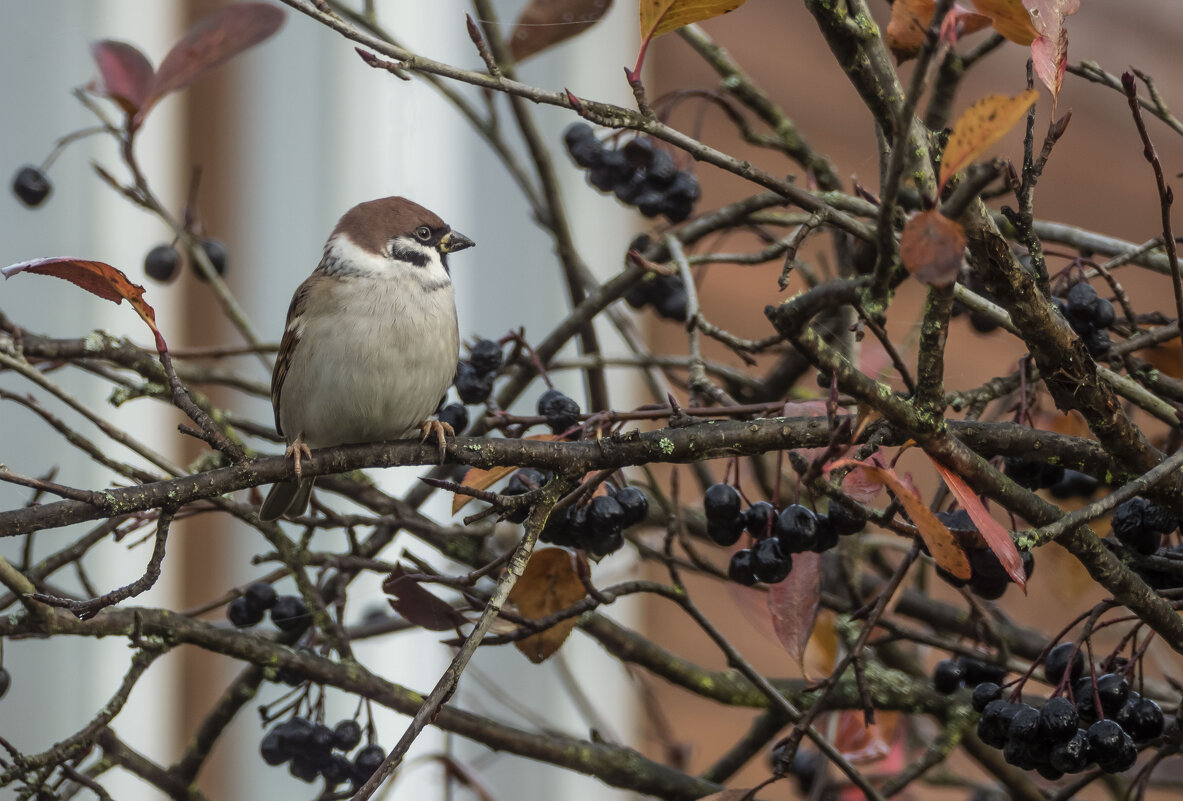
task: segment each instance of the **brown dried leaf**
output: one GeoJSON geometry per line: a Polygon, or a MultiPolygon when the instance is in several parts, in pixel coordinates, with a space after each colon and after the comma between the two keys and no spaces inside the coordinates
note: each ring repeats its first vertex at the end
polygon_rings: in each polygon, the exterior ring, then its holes
{"type": "MultiPolygon", "coordinates": [[[[931,24],[935,8],[935,0],[896,0],[892,5],[892,15],[886,31],[885,40],[898,61],[903,62],[915,57],[924,43],[926,32],[931,24]]],[[[955,4],[943,22],[941,34],[950,44],[956,44],[958,34],[970,34],[990,26],[991,18],[970,11],[955,4]]]]}
{"type": "Polygon", "coordinates": [[[1034,25],[1030,13],[1021,0],[971,0],[978,11],[991,19],[994,29],[1005,38],[1020,45],[1029,46],[1040,34],[1034,25]]]}
{"type": "Polygon", "coordinates": [[[900,246],[900,258],[907,270],[921,283],[942,288],[951,286],[956,280],[960,272],[966,240],[964,229],[959,223],[946,217],[936,208],[913,215],[906,223],[901,235],[900,246]]]}
{"type": "Polygon", "coordinates": [[[967,558],[954,536],[921,499],[915,489],[906,485],[891,469],[853,460],[843,460],[835,463],[834,467],[853,466],[872,475],[881,483],[890,489],[901,502],[920,534],[933,558],[940,567],[955,577],[968,580],[971,576],[971,569],[967,558]]]}
{"type": "Polygon", "coordinates": [[[248,2],[229,5],[198,21],[170,51],[160,65],[148,96],[132,120],[132,129],[139,127],[148,111],[163,97],[188,85],[210,70],[274,34],[281,26],[285,17],[283,10],[269,4],[248,2]]]}
{"type": "MultiPolygon", "coordinates": [[[[576,571],[573,554],[562,548],[542,548],[533,554],[523,574],[511,591],[508,600],[514,604],[521,616],[533,620],[538,620],[565,609],[583,599],[586,590],[576,571]]],[[[577,617],[570,617],[541,632],[515,642],[515,646],[534,663],[542,663],[559,649],[577,622],[577,617]]]]}
{"type": "Polygon", "coordinates": [[[167,352],[167,346],[156,325],[154,310],[143,298],[144,288],[133,283],[117,268],[102,262],[62,257],[37,259],[0,268],[0,273],[6,278],[24,272],[53,276],[68,281],[85,290],[102,298],[118,304],[123,300],[127,301],[153,332],[157,349],[162,353],[167,352]]]}
{"type": "Polygon", "coordinates": [[[707,20],[729,12],[739,7],[746,0],[640,0],[639,7],[640,27],[642,42],[647,43],[653,38],[691,23],[707,20]]]}
{"type": "Polygon", "coordinates": [[[977,496],[958,474],[936,461],[931,461],[947,486],[974,523],[987,546],[998,558],[1001,564],[1013,581],[1025,591],[1026,575],[1022,565],[1022,560],[1008,530],[994,519],[977,496]]]}
{"type": "Polygon", "coordinates": [[[97,94],[115,101],[130,115],[136,113],[147,98],[155,74],[152,65],[145,55],[133,45],[113,40],[104,40],[91,43],[91,53],[99,70],[99,76],[90,87],[97,94]]]}
{"type": "Polygon", "coordinates": [[[793,555],[791,572],[785,580],[770,586],[767,595],[767,602],[775,632],[787,652],[804,672],[804,656],[817,617],[820,599],[820,555],[810,551],[793,555]]]}
{"type": "Polygon", "coordinates": [[[610,8],[612,0],[531,0],[518,18],[510,38],[510,49],[515,61],[521,61],[545,49],[578,35],[600,20],[610,8]]]}
{"type": "Polygon", "coordinates": [[[411,623],[432,631],[444,631],[453,630],[467,622],[466,618],[450,605],[421,586],[418,581],[408,577],[405,569],[399,564],[383,582],[382,587],[383,591],[392,597],[388,599],[393,609],[411,623]]]}
{"type": "MultiPolygon", "coordinates": [[[[462,486],[480,490],[487,490],[501,479],[511,474],[519,468],[515,466],[501,466],[488,469],[472,468],[468,470],[461,482],[462,486]]],[[[453,515],[457,513],[473,500],[472,496],[457,494],[453,495],[452,510],[453,515]]],[[[554,441],[557,437],[553,434],[540,434],[525,436],[521,439],[540,441],[554,441]]]]}
{"type": "Polygon", "coordinates": [[[970,107],[956,122],[945,149],[941,164],[939,183],[942,188],[951,177],[971,163],[1015,125],[1037,98],[1038,91],[1031,89],[1013,98],[1002,95],[990,95],[983,98],[970,107]]]}

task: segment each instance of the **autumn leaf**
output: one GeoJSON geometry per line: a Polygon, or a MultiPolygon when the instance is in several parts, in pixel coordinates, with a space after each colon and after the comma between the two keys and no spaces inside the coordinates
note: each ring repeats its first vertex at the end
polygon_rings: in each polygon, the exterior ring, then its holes
{"type": "Polygon", "coordinates": [[[941,190],[952,176],[966,167],[998,140],[1018,122],[1037,98],[1038,91],[1031,89],[1013,98],[1002,95],[988,95],[972,105],[955,123],[942,157],[939,182],[941,190]]]}
{"type": "MultiPolygon", "coordinates": [[[[499,481],[519,469],[517,466],[501,466],[488,469],[472,468],[468,470],[461,482],[461,486],[479,490],[487,490],[499,481]]],[[[451,514],[455,515],[471,501],[474,497],[457,493],[453,497],[451,514]]],[[[522,439],[540,441],[552,441],[556,439],[556,435],[550,434],[540,434],[523,437],[522,439]]]]}
{"type": "Polygon", "coordinates": [[[1040,35],[1031,43],[1031,54],[1034,71],[1042,83],[1047,86],[1053,97],[1053,109],[1058,98],[1067,62],[1068,35],[1064,23],[1065,18],[1079,11],[1079,0],[1027,0],[1031,18],[1040,35]]]}
{"type": "MultiPolygon", "coordinates": [[[[927,30],[931,25],[935,9],[935,0],[896,0],[892,5],[892,14],[885,33],[885,40],[897,60],[901,63],[915,57],[923,46],[927,30]]],[[[942,36],[951,44],[956,44],[956,33],[970,34],[991,25],[991,19],[955,4],[942,24],[942,36]]]]}
{"type": "Polygon", "coordinates": [[[851,466],[870,475],[892,491],[901,503],[919,532],[932,557],[942,569],[958,578],[968,580],[971,576],[971,569],[967,558],[954,536],[921,499],[915,489],[906,485],[891,469],[872,464],[847,459],[835,463],[833,467],[851,466]]]}
{"type": "Polygon", "coordinates": [[[388,600],[392,608],[410,623],[431,631],[443,631],[452,630],[467,622],[466,618],[450,605],[427,590],[415,579],[408,577],[407,571],[400,565],[383,581],[382,588],[387,595],[392,596],[388,600]]]}
{"type": "Polygon", "coordinates": [[[531,0],[519,16],[510,37],[510,49],[515,61],[521,61],[545,49],[582,33],[602,18],[611,6],[612,0],[531,0]]]}
{"type": "Polygon", "coordinates": [[[936,461],[932,460],[934,466],[960,505],[969,515],[989,549],[995,554],[1011,579],[1025,591],[1026,577],[1021,558],[1008,530],[992,517],[979,498],[958,474],[936,461]]]}
{"type": "Polygon", "coordinates": [[[130,130],[135,130],[140,126],[149,110],[166,95],[185,87],[210,70],[274,34],[281,26],[285,16],[283,10],[265,3],[240,3],[227,6],[197,22],[165,57],[156,73],[148,94],[129,123],[130,130]]]}
{"type": "Polygon", "coordinates": [[[890,748],[887,741],[892,737],[899,717],[893,712],[879,712],[875,715],[878,722],[867,725],[862,710],[844,710],[839,712],[834,739],[834,746],[851,764],[866,764],[879,761],[889,754],[890,748]]]}
{"type": "Polygon", "coordinates": [[[1029,46],[1040,34],[1033,24],[1031,14],[1021,0],[971,0],[977,11],[991,19],[994,29],[1005,38],[1020,45],[1029,46]]]}
{"type": "Polygon", "coordinates": [[[639,0],[640,33],[642,42],[636,65],[629,75],[630,80],[638,79],[647,49],[653,39],[663,34],[689,24],[713,18],[732,11],[742,5],[745,0],[639,0]]]}
{"type": "MultiPolygon", "coordinates": [[[[522,576],[513,587],[508,598],[516,607],[522,617],[532,620],[538,620],[568,608],[584,598],[586,590],[576,571],[573,554],[562,548],[542,548],[533,554],[522,576]]],[[[559,649],[577,623],[577,616],[572,616],[538,633],[515,642],[515,647],[534,663],[542,663],[559,649]]]]}
{"type": "Polygon", "coordinates": [[[956,280],[960,272],[966,240],[964,229],[959,223],[946,217],[936,208],[913,215],[904,226],[900,242],[900,258],[907,270],[921,283],[942,288],[951,286],[956,280]]]}
{"type": "Polygon", "coordinates": [[[143,298],[144,288],[131,282],[124,273],[112,266],[102,262],[70,258],[59,257],[37,259],[0,268],[0,273],[6,278],[24,272],[53,276],[67,281],[99,297],[118,304],[126,299],[153,332],[157,349],[161,353],[167,352],[167,346],[156,324],[154,310],[143,298]]]}
{"type": "Polygon", "coordinates": [[[767,594],[767,603],[776,635],[785,649],[804,672],[804,656],[817,617],[820,598],[820,554],[804,552],[793,555],[791,572],[785,580],[771,585],[767,594]]]}
{"type": "Polygon", "coordinates": [[[146,56],[132,44],[111,40],[102,40],[91,44],[91,53],[99,70],[99,76],[89,87],[94,93],[112,100],[119,104],[127,114],[131,115],[137,112],[147,98],[155,75],[154,69],[146,56]]]}

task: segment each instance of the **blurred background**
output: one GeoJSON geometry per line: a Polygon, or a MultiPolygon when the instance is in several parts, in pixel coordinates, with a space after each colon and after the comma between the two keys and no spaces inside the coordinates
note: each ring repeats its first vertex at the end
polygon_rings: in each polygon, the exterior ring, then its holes
{"type": "MultiPolygon", "coordinates": [[[[316,264],[325,238],[342,212],[360,200],[401,193],[432,209],[479,244],[453,262],[462,336],[495,338],[520,325],[537,340],[559,321],[567,307],[551,245],[537,229],[500,163],[448,104],[422,81],[403,82],[362,64],[350,43],[291,11],[280,33],[156,108],[139,137],[139,154],[151,184],[176,214],[184,208],[194,167],[202,169],[195,211],[205,234],[227,243],[227,280],[263,341],[278,341],[291,292],[316,264]]],[[[591,727],[699,772],[749,727],[752,711],[721,709],[650,679],[631,676],[576,633],[557,661],[534,667],[509,649],[483,651],[461,686],[460,707],[585,736],[591,727]]],[[[156,63],[189,25],[222,4],[192,1],[144,4],[135,0],[0,0],[0,109],[0,172],[42,162],[57,138],[94,122],[70,92],[95,76],[88,43],[109,38],[133,42],[156,63]]],[[[94,161],[123,177],[113,143],[99,138],[75,144],[52,166],[53,195],[41,210],[27,211],[9,194],[0,195],[0,264],[59,254],[106,260],[144,285],[173,349],[242,342],[219,312],[210,289],[187,272],[167,288],[149,283],[140,267],[148,249],[171,238],[164,226],[115,195],[90,169],[94,161]]],[[[749,0],[741,9],[704,26],[779,103],[814,148],[832,159],[843,181],[878,186],[872,122],[800,2],[749,0]]],[[[1153,180],[1122,95],[1068,75],[1056,111],[1074,114],[1035,195],[1037,215],[1141,243],[1161,231],[1153,180]]],[[[22,750],[41,750],[93,717],[125,672],[129,653],[124,642],[20,642],[4,644],[4,661],[14,685],[0,705],[0,734],[22,750]]],[[[1165,100],[1178,113],[1183,107],[1178,47],[1183,28],[1177,0],[1086,4],[1070,22],[1069,63],[1090,59],[1116,75],[1131,64],[1157,78],[1165,100]]],[[[182,648],[155,665],[114,727],[131,745],[158,759],[174,758],[237,669],[229,660],[182,648]]],[[[268,548],[257,534],[217,516],[191,518],[172,536],[163,579],[144,602],[182,610],[199,605],[262,573],[250,558],[268,548]]],[[[602,22],[577,38],[525,63],[521,80],[627,106],[633,101],[620,69],[634,62],[638,43],[635,2],[618,0],[602,22]]],[[[445,750],[471,762],[497,798],[624,798],[597,782],[455,743],[429,730],[388,798],[443,798],[440,769],[426,758],[445,750]]],[[[613,274],[644,219],[592,189],[560,150],[561,131],[573,115],[544,106],[535,113],[551,143],[583,259],[602,277],[613,274]]],[[[0,284],[0,310],[30,331],[69,338],[101,329],[148,344],[133,314],[51,280],[28,277],[0,284]]],[[[242,714],[199,779],[209,798],[271,797],[309,789],[257,758],[262,729],[254,714],[242,714]]],[[[480,69],[464,28],[465,2],[378,1],[378,15],[400,40],[431,58],[480,69]]],[[[700,295],[710,320],[744,338],[770,333],[758,309],[778,299],[776,263],[766,268],[712,268],[699,275],[700,295]]],[[[27,411],[0,404],[0,461],[32,476],[59,466],[62,483],[97,487],[110,480],[58,443],[27,411]]],[[[729,626],[745,655],[772,674],[793,675],[797,670],[761,622],[757,604],[711,582],[692,587],[715,621],[729,626]]],[[[1027,600],[1012,591],[1002,605],[1036,626],[1035,608],[1062,619],[1087,607],[1086,578],[1054,546],[1040,551],[1039,572],[1057,580],[1036,583],[1027,600]]],[[[401,637],[359,648],[359,657],[390,679],[424,691],[435,682],[449,654],[433,637],[401,637]]],[[[1009,369],[1023,352],[1015,339],[977,336],[962,319],[950,337],[949,387],[962,388],[1009,369]]],[[[650,632],[659,643],[708,667],[725,668],[721,656],[687,620],[656,603],[609,612],[650,632]]],[[[703,104],[679,102],[670,122],[711,144],[777,173],[799,172],[774,153],[745,145],[722,113],[703,104]]],[[[656,41],[647,60],[649,96],[718,85],[718,79],[675,34],[656,41]]],[[[112,412],[115,421],[183,465],[200,453],[174,429],[179,419],[169,408],[141,401],[112,412]]],[[[989,92],[1016,93],[1023,88],[1025,52],[1006,44],[970,75],[956,109],[989,92]]],[[[94,581],[114,587],[140,575],[148,549],[114,542],[102,552],[94,581]]],[[[738,179],[706,166],[698,168],[706,210],[751,191],[738,179]]],[[[1169,176],[1183,170],[1183,141],[1152,118],[1149,125],[1169,176]]],[[[1162,277],[1129,270],[1120,277],[1136,303],[1154,303],[1168,288],[1162,277]]],[[[685,353],[683,328],[647,315],[637,319],[660,349],[685,353]]],[[[893,338],[907,342],[920,296],[905,288],[891,314],[893,338]]],[[[61,383],[85,403],[108,412],[102,382],[61,375],[61,383]]],[[[352,620],[383,604],[377,586],[359,586],[349,605],[352,620]]],[[[597,581],[611,582],[636,568],[623,554],[597,566],[597,581]]],[[[112,792],[119,799],[155,799],[152,790],[126,775],[112,792]]],[[[618,408],[649,400],[617,374],[612,395],[618,408]]],[[[239,411],[269,424],[270,404],[232,396],[239,411]]],[[[749,786],[767,776],[767,763],[755,759],[731,786],[749,786]]],[[[393,744],[406,721],[390,714],[381,720],[383,745],[393,744]]],[[[28,492],[0,483],[0,509],[24,504],[28,492]]],[[[379,478],[388,487],[410,486],[416,472],[387,470],[379,478]]],[[[507,30],[525,0],[495,3],[507,30]]],[[[767,798],[795,798],[796,787],[786,781],[767,789],[767,798]]],[[[993,152],[1018,160],[1018,134],[998,144],[993,152]]],[[[73,531],[53,531],[34,545],[47,552],[73,531]]],[[[354,702],[337,694],[329,717],[351,715],[354,702]]],[[[256,381],[267,382],[269,373],[255,360],[239,365],[256,381]]],[[[1044,92],[1037,131],[1045,130],[1051,109],[1044,92]]],[[[736,356],[720,349],[710,356],[742,369],[736,356]]],[[[605,326],[599,331],[609,353],[621,350],[605,326]]],[[[890,6],[871,0],[879,22],[885,26],[890,6]]],[[[730,252],[756,243],[736,237],[724,243],[730,252]]],[[[559,384],[580,399],[578,380],[559,384]]],[[[5,376],[10,391],[33,389],[5,376]]],[[[820,250],[801,254],[824,267],[820,250]]],[[[20,544],[1,542],[6,557],[20,544]]]]}

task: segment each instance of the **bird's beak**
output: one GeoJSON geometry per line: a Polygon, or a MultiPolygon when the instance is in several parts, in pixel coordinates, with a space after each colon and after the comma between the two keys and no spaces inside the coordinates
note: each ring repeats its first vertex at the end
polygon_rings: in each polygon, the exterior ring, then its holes
{"type": "Polygon", "coordinates": [[[474,246],[475,243],[467,237],[455,231],[449,231],[440,241],[439,248],[442,253],[449,253],[459,251],[474,246]]]}

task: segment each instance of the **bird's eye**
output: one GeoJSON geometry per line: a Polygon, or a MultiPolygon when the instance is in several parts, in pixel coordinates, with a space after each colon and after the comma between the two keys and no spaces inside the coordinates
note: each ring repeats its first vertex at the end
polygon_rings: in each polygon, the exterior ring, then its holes
{"type": "Polygon", "coordinates": [[[414,230],[414,234],[420,241],[426,242],[430,240],[432,236],[432,230],[427,226],[421,226],[414,230]]]}

